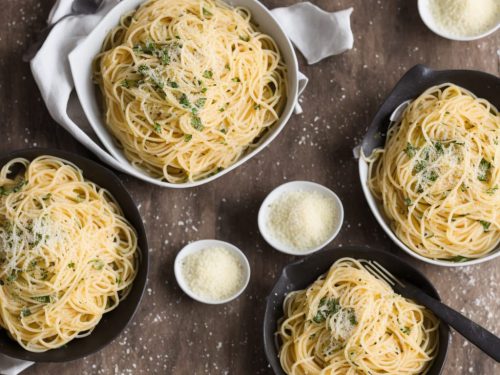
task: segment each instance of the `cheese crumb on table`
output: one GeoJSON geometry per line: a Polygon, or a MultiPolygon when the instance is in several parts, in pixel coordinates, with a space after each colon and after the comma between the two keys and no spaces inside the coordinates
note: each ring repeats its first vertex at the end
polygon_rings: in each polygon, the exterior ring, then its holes
{"type": "Polygon", "coordinates": [[[182,265],[183,276],[192,292],[203,299],[214,301],[220,301],[229,298],[237,293],[243,283],[243,267],[238,257],[226,248],[218,247],[207,248],[186,256],[183,260],[182,265]]]}
{"type": "Polygon", "coordinates": [[[299,252],[308,250],[319,246],[328,240],[334,231],[338,220],[338,215],[335,204],[333,199],[317,192],[299,191],[284,193],[274,202],[270,206],[269,220],[267,224],[271,234],[277,240],[299,252]]]}

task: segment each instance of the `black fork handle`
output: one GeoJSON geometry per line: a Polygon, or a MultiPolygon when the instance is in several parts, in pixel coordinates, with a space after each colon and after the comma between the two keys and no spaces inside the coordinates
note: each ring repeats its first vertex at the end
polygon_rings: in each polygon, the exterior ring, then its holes
{"type": "Polygon", "coordinates": [[[394,287],[401,290],[401,294],[423,305],[433,312],[436,316],[453,328],[469,341],[483,351],[497,362],[500,362],[500,338],[455,310],[449,307],[410,284],[406,284],[405,288],[394,287]]]}

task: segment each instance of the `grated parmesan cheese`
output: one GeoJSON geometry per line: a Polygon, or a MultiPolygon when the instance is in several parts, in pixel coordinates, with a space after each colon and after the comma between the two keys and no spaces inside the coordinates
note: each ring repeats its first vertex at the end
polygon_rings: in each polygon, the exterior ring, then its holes
{"type": "Polygon", "coordinates": [[[500,1],[496,0],[429,0],[429,9],[438,27],[444,32],[450,33],[457,36],[473,36],[481,34],[491,28],[500,21],[500,1]]]}
{"type": "Polygon", "coordinates": [[[192,292],[204,299],[215,301],[220,301],[228,298],[236,294],[243,284],[243,267],[238,257],[227,249],[219,247],[207,248],[187,256],[183,259],[182,268],[183,276],[192,292]]]}
{"type": "Polygon", "coordinates": [[[297,191],[284,193],[270,206],[270,211],[268,225],[271,235],[281,242],[298,251],[305,251],[319,246],[329,239],[335,228],[337,223],[338,217],[333,199],[317,192],[297,191]]]}

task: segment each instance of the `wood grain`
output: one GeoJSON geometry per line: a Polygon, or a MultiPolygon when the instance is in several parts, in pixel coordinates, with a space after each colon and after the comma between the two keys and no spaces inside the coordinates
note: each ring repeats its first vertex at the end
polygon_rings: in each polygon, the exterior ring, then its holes
{"type": "MultiPolygon", "coordinates": [[[[311,80],[302,98],[303,115],[293,117],[276,141],[258,156],[243,166],[214,182],[198,188],[182,190],[169,190],[151,186],[124,175],[120,175],[139,206],[147,227],[151,248],[152,265],[147,292],[139,311],[133,322],[120,337],[102,351],[79,361],[63,364],[35,364],[26,374],[220,374],[271,374],[262,350],[261,327],[265,298],[282,267],[295,258],[273,251],[258,234],[256,215],[260,204],[269,191],[283,182],[299,179],[316,181],[333,189],[344,202],[346,214],[343,229],[332,245],[368,244],[395,252],[421,269],[435,284],[445,302],[467,314],[496,334],[500,334],[499,260],[472,267],[444,269],[413,260],[394,247],[377,224],[363,199],[352,149],[358,142],[381,102],[403,73],[417,63],[424,63],[434,68],[455,68],[476,69],[499,75],[500,32],[479,41],[463,43],[441,39],[427,30],[419,18],[415,1],[346,1],[321,0],[312,2],[331,12],[353,6],[352,25],[355,37],[354,49],[339,56],[329,58],[313,66],[307,66],[299,53],[300,68],[311,80]],[[179,290],[173,275],[173,260],[178,250],[191,240],[215,238],[232,242],[246,252],[252,267],[252,278],[246,293],[236,301],[223,306],[207,306],[192,301],[179,290]]],[[[2,133],[0,152],[35,146],[56,147],[92,156],[50,118],[26,64],[21,63],[21,53],[33,39],[33,33],[43,26],[53,2],[33,0],[2,0],[0,16],[0,119],[2,133]]],[[[499,374],[500,366],[458,336],[453,336],[444,374],[499,374]]],[[[265,0],[269,8],[296,3],[291,0],[265,0]]]]}

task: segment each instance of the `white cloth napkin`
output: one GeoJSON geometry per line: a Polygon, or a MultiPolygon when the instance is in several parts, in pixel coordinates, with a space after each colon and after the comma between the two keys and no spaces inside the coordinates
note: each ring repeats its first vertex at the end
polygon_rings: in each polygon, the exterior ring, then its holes
{"type": "Polygon", "coordinates": [[[325,11],[309,2],[303,2],[292,6],[273,9],[271,12],[280,24],[289,38],[305,57],[309,64],[313,64],[318,62],[327,57],[339,54],[353,47],[354,40],[350,25],[350,18],[353,8],[331,13],[325,11]]]}

